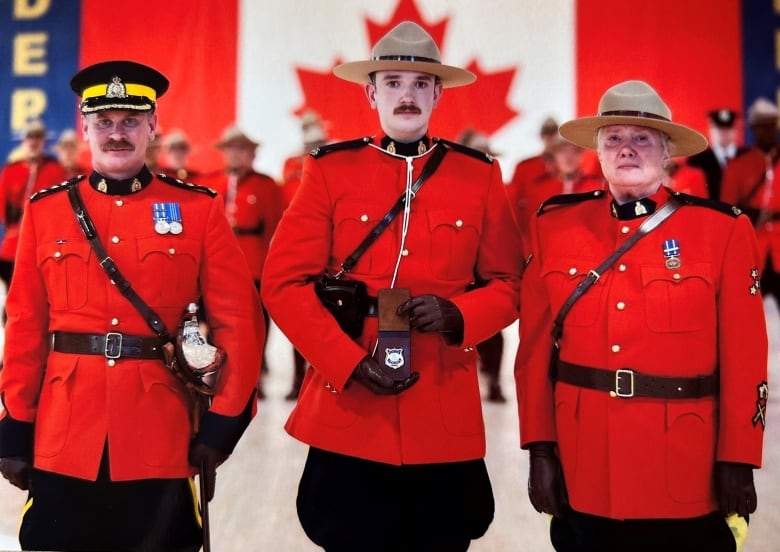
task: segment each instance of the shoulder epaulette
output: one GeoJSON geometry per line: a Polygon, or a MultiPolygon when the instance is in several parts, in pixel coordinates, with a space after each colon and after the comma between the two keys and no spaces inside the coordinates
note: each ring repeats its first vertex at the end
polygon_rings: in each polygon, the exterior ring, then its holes
{"type": "Polygon", "coordinates": [[[162,173],[158,173],[156,176],[161,180],[171,185],[184,189],[204,193],[212,197],[217,197],[217,191],[209,187],[183,181],[166,175],[162,173]]]}
{"type": "Polygon", "coordinates": [[[372,138],[368,136],[356,139],[329,144],[312,149],[309,153],[312,157],[318,158],[332,152],[358,148],[366,146],[372,142],[372,138]]]}
{"type": "Polygon", "coordinates": [[[492,163],[495,159],[491,154],[465,146],[465,145],[440,138],[433,138],[433,142],[441,143],[452,149],[488,163],[492,163]]]}
{"type": "Polygon", "coordinates": [[[545,208],[549,206],[569,205],[589,200],[598,199],[604,197],[605,192],[602,190],[594,190],[592,191],[579,193],[555,195],[544,201],[539,207],[537,211],[537,216],[541,216],[545,212],[545,208]]]}
{"type": "Polygon", "coordinates": [[[671,191],[672,195],[685,204],[692,205],[701,206],[716,210],[733,217],[738,217],[743,211],[739,208],[730,204],[709,198],[687,194],[681,192],[671,191]]]}
{"type": "Polygon", "coordinates": [[[83,175],[79,175],[66,181],[48,188],[40,190],[33,194],[30,199],[30,202],[34,202],[42,198],[67,189],[70,186],[79,182],[86,177],[83,175]]]}

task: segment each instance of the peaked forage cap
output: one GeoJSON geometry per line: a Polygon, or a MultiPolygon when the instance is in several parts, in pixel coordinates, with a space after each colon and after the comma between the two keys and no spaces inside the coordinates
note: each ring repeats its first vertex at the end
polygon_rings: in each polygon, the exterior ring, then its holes
{"type": "Polygon", "coordinates": [[[597,116],[579,118],[562,124],[559,131],[564,138],[584,148],[593,149],[597,148],[596,135],[599,128],[612,125],[630,125],[647,127],[662,131],[669,136],[672,154],[676,156],[688,156],[704,150],[707,146],[707,140],[702,134],[684,125],[672,122],[671,110],[654,89],[644,81],[631,80],[614,85],[605,92],[599,103],[597,116]]]}
{"type": "Polygon", "coordinates": [[[441,55],[438,47],[429,33],[419,25],[411,21],[405,21],[398,24],[377,42],[372,51],[370,60],[343,63],[333,68],[333,73],[341,79],[365,85],[369,80],[369,75],[374,72],[390,70],[424,72],[438,76],[444,88],[470,84],[476,80],[476,76],[467,70],[441,63],[441,55]]]}

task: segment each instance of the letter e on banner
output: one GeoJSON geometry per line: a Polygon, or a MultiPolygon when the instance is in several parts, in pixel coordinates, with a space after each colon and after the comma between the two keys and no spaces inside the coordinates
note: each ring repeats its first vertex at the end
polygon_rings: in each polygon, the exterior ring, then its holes
{"type": "Polygon", "coordinates": [[[35,33],[21,33],[14,37],[13,70],[15,76],[38,76],[45,75],[49,69],[46,60],[46,48],[48,40],[48,33],[44,32],[37,32],[35,33]]]}

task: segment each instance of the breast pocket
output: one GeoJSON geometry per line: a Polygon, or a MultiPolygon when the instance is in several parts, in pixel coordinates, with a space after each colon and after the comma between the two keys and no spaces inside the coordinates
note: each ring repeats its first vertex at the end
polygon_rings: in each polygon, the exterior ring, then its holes
{"type": "Polygon", "coordinates": [[[88,264],[92,251],[88,242],[84,240],[70,240],[63,243],[53,242],[39,245],[37,252],[37,262],[46,283],[48,289],[53,291],[48,298],[53,310],[61,311],[81,308],[85,305],[90,284],[88,276],[88,264]]]}
{"type": "Polygon", "coordinates": [[[432,276],[444,280],[460,280],[473,278],[482,227],[482,217],[480,211],[448,210],[430,210],[428,214],[430,240],[430,249],[429,256],[432,276]]]}
{"type": "MultiPolygon", "coordinates": [[[[542,274],[554,316],[558,313],[564,303],[575,289],[587,276],[590,270],[599,263],[580,259],[568,258],[552,258],[545,262],[542,268],[542,274]]],[[[595,323],[602,311],[602,300],[605,287],[608,283],[610,275],[607,271],[578,299],[567,315],[565,321],[566,325],[581,327],[591,326],[595,323]]]]}
{"type": "MultiPolygon", "coordinates": [[[[334,214],[333,247],[333,255],[337,263],[343,262],[381,220],[387,211],[388,206],[373,205],[354,201],[341,201],[336,206],[334,214]]],[[[385,229],[361,257],[353,271],[356,274],[364,274],[381,275],[387,273],[398,252],[393,250],[395,241],[391,229],[385,229]]]]}
{"type": "Polygon", "coordinates": [[[198,271],[200,260],[200,244],[195,240],[176,238],[162,240],[158,237],[138,239],[138,255],[142,275],[140,284],[131,283],[138,289],[143,291],[144,298],[149,302],[161,306],[180,306],[182,296],[193,296],[197,293],[198,271]]]}
{"type": "Polygon", "coordinates": [[[672,270],[654,265],[641,267],[641,275],[648,327],[655,332],[683,332],[703,329],[705,324],[716,320],[715,290],[709,263],[687,263],[677,269],[672,270]]]}

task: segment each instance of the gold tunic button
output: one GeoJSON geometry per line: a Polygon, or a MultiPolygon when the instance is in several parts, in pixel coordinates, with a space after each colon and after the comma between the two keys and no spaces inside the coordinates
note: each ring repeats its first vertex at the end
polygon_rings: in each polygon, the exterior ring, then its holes
{"type": "Polygon", "coordinates": [[[117,244],[120,242],[120,238],[117,236],[113,236],[111,239],[111,241],[112,243],[117,244]]]}
{"type": "Polygon", "coordinates": [[[675,273],[673,276],[673,279],[678,280],[682,277],[681,276],[679,273],[675,273]]]}
{"type": "Polygon", "coordinates": [[[168,251],[171,255],[175,254],[175,248],[170,248],[168,251]]]}
{"type": "Polygon", "coordinates": [[[631,229],[627,226],[623,226],[620,231],[624,234],[627,234],[630,230],[631,229]]]}
{"type": "Polygon", "coordinates": [[[124,203],[122,199],[117,199],[115,202],[116,206],[120,207],[123,206],[124,203]]]}
{"type": "Polygon", "coordinates": [[[625,303],[621,301],[616,304],[616,308],[619,310],[624,310],[626,305],[625,304],[625,303]]]}
{"type": "Polygon", "coordinates": [[[111,325],[113,326],[117,326],[119,323],[119,319],[117,318],[112,318],[111,321],[111,325]]]}
{"type": "Polygon", "coordinates": [[[59,251],[58,251],[54,253],[54,257],[56,258],[60,258],[62,255],[63,254],[59,251]]]}
{"type": "Polygon", "coordinates": [[[114,359],[109,359],[107,362],[108,366],[112,367],[115,366],[116,362],[114,359]]]}
{"type": "Polygon", "coordinates": [[[455,221],[455,226],[459,228],[463,226],[463,221],[461,219],[459,219],[455,221]]]}
{"type": "Polygon", "coordinates": [[[621,348],[620,345],[615,344],[617,345],[611,345],[611,350],[613,353],[617,353],[620,352],[621,348]]]}
{"type": "Polygon", "coordinates": [[[360,218],[361,221],[363,222],[367,222],[369,217],[368,216],[367,214],[362,214],[360,218]]]}
{"type": "Polygon", "coordinates": [[[575,267],[571,267],[568,271],[569,274],[573,276],[574,275],[577,273],[577,268],[575,267]]]}
{"type": "Polygon", "coordinates": [[[401,255],[404,256],[404,257],[409,255],[409,253],[408,249],[404,249],[401,251],[401,255]]]}
{"type": "Polygon", "coordinates": [[[624,264],[620,264],[618,268],[620,272],[625,272],[627,270],[627,266],[624,264]]]}
{"type": "Polygon", "coordinates": [[[257,202],[257,196],[253,194],[251,194],[247,196],[247,203],[251,205],[255,205],[257,202]]]}

